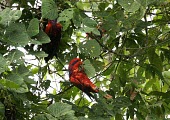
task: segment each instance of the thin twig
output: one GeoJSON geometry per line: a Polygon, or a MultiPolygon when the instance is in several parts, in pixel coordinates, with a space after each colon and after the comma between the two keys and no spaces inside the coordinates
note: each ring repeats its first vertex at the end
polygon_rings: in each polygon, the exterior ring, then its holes
{"type": "Polygon", "coordinates": [[[64,93],[73,87],[75,86],[73,85],[69,86],[68,88],[63,91],[62,91],[56,95],[64,94],[62,93],[64,93]]]}

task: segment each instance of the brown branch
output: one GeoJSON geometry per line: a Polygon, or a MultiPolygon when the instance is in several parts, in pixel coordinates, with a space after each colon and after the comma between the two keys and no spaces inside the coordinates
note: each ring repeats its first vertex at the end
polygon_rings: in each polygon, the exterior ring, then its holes
{"type": "Polygon", "coordinates": [[[70,86],[66,89],[63,91],[62,91],[56,95],[58,95],[63,94],[67,91],[73,87],[75,86],[73,85],[70,86]]]}

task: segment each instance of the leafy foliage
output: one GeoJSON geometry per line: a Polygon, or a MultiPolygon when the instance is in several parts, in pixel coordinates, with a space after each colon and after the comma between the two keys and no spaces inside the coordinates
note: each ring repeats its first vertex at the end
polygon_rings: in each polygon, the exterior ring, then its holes
{"type": "Polygon", "coordinates": [[[42,0],[42,17],[45,18],[54,19],[58,17],[58,11],[57,6],[56,6],[54,1],[52,0],[42,0]]]}
{"type": "Polygon", "coordinates": [[[170,0],[107,0],[103,1],[95,0],[80,0],[76,1],[64,0],[44,0],[40,1],[34,0],[24,0],[20,1],[16,0],[6,1],[6,4],[0,0],[2,8],[0,12],[0,104],[0,119],[5,120],[19,119],[44,120],[129,120],[137,119],[141,120],[146,119],[156,119],[160,120],[167,119],[170,112],[170,102],[169,98],[170,92],[170,49],[169,45],[170,35],[170,28],[169,24],[170,18],[170,0]],[[83,60],[85,72],[100,89],[99,93],[94,94],[94,98],[89,98],[78,89],[70,84],[68,76],[68,62],[75,57],[79,57],[83,60]],[[55,57],[46,64],[43,59],[48,55],[41,50],[41,45],[50,42],[50,38],[43,32],[44,26],[44,19],[55,19],[63,25],[62,37],[57,58],[55,57]],[[113,96],[109,100],[107,95],[113,96]]]}
{"type": "Polygon", "coordinates": [[[31,20],[27,30],[27,34],[28,33],[30,37],[37,35],[39,32],[39,23],[38,19],[35,18],[31,20]]]}
{"type": "Polygon", "coordinates": [[[100,45],[94,40],[89,40],[91,41],[87,41],[85,44],[81,43],[80,42],[79,48],[81,52],[82,53],[83,53],[87,56],[91,55],[89,56],[94,57],[98,57],[100,54],[101,49],[100,51],[100,45]]]}

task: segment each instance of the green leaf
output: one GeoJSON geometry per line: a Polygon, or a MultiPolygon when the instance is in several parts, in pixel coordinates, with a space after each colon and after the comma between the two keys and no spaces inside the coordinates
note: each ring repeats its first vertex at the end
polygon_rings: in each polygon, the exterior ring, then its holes
{"type": "Polygon", "coordinates": [[[14,92],[21,93],[27,93],[29,91],[28,87],[24,82],[21,86],[20,84],[20,87],[15,89],[15,88],[10,89],[14,91],[14,92]]]}
{"type": "Polygon", "coordinates": [[[104,3],[101,2],[98,7],[99,7],[100,11],[105,11],[105,8],[109,6],[109,3],[107,2],[102,2],[104,3]]]}
{"type": "Polygon", "coordinates": [[[39,32],[39,22],[37,18],[35,18],[31,20],[27,29],[27,32],[30,37],[37,35],[39,32]]]}
{"type": "MultiPolygon", "coordinates": [[[[115,32],[119,32],[120,29],[119,24],[116,19],[112,16],[108,16],[106,20],[104,21],[103,26],[104,30],[109,31],[111,35],[113,35],[117,33],[115,32]],[[110,30],[111,30],[111,31],[110,32],[110,30]]],[[[118,13],[118,15],[119,15],[119,14],[118,13]]]]}
{"type": "Polygon", "coordinates": [[[87,33],[91,33],[91,32],[97,35],[101,35],[100,34],[99,30],[95,27],[94,28],[88,27],[84,27],[84,32],[87,33]]]}
{"type": "Polygon", "coordinates": [[[89,33],[93,32],[93,30],[94,28],[89,27],[85,27],[83,28],[85,33],[89,33]]]}
{"type": "MultiPolygon", "coordinates": [[[[164,79],[162,75],[162,71],[159,70],[155,65],[149,64],[145,64],[146,66],[146,70],[145,74],[146,78],[147,78],[149,74],[151,74],[154,78],[156,74],[160,77],[160,79],[164,80],[162,79],[164,79]]],[[[149,79],[150,79],[149,77],[148,80],[149,79]]],[[[150,77],[152,76],[149,76],[150,77]]]]}
{"type": "Polygon", "coordinates": [[[110,75],[114,70],[115,68],[115,64],[113,64],[109,66],[103,73],[104,76],[110,75]]]}
{"type": "Polygon", "coordinates": [[[118,0],[118,2],[125,10],[129,12],[133,12],[137,11],[140,7],[141,5],[139,0],[118,0]]]}
{"type": "Polygon", "coordinates": [[[49,43],[51,41],[47,34],[44,32],[42,31],[41,30],[37,36],[37,41],[41,43],[39,44],[49,43]]]}
{"type": "Polygon", "coordinates": [[[51,20],[56,19],[58,16],[58,10],[57,6],[53,0],[42,0],[42,8],[41,6],[42,14],[42,18],[47,18],[51,20]]]}
{"type": "Polygon", "coordinates": [[[96,28],[94,28],[92,32],[97,35],[101,35],[100,31],[96,28]]]}
{"type": "Polygon", "coordinates": [[[0,13],[0,19],[1,17],[0,21],[0,25],[3,25],[5,28],[11,21],[15,21],[18,20],[21,16],[22,12],[19,10],[11,10],[10,8],[6,8],[1,12],[0,13]]]}
{"type": "MultiPolygon", "coordinates": [[[[68,30],[67,29],[71,24],[70,20],[69,19],[67,22],[66,20],[63,24],[62,22],[62,31],[68,30]]],[[[64,39],[65,38],[61,39],[64,40],[64,39]]],[[[67,39],[68,39],[68,38],[67,37],[67,39]]]]}
{"type": "Polygon", "coordinates": [[[10,80],[4,79],[0,79],[0,83],[3,87],[12,88],[19,88],[19,85],[14,82],[10,80]]]}
{"type": "Polygon", "coordinates": [[[55,118],[62,120],[76,120],[77,119],[74,115],[74,111],[72,110],[72,106],[67,104],[63,103],[56,102],[56,103],[50,105],[48,109],[49,113],[54,116],[55,116],[55,118]]]}
{"type": "Polygon", "coordinates": [[[151,79],[147,82],[146,83],[143,89],[144,92],[149,92],[151,91],[147,91],[152,88],[152,85],[157,81],[155,79],[151,79]]]}
{"type": "Polygon", "coordinates": [[[143,77],[144,71],[145,69],[141,67],[140,66],[137,72],[137,77],[139,78],[143,77]]]}
{"type": "Polygon", "coordinates": [[[24,82],[24,80],[20,75],[16,74],[9,74],[7,77],[7,79],[12,81],[19,85],[22,85],[24,82]]]}
{"type": "Polygon", "coordinates": [[[41,45],[43,44],[38,41],[39,40],[34,39],[31,39],[30,42],[32,44],[37,45],[41,45]]]}
{"type": "Polygon", "coordinates": [[[82,117],[78,117],[78,120],[93,120],[85,117],[80,116],[82,117]]]}
{"type": "Polygon", "coordinates": [[[138,1],[144,9],[145,8],[148,7],[146,6],[153,2],[158,1],[156,0],[138,0],[138,1]]]}
{"type": "Polygon", "coordinates": [[[28,69],[25,65],[21,64],[20,66],[19,64],[17,71],[19,75],[23,77],[29,74],[29,70],[28,69]]]}
{"type": "Polygon", "coordinates": [[[170,71],[166,71],[162,72],[163,77],[167,79],[170,79],[170,71]]]}
{"type": "Polygon", "coordinates": [[[163,52],[164,57],[168,59],[169,61],[170,59],[170,50],[161,48],[161,52],[162,50],[163,52]]]}
{"type": "Polygon", "coordinates": [[[82,19],[81,21],[82,18],[80,16],[80,11],[78,9],[74,9],[73,19],[72,19],[75,26],[76,26],[80,27],[81,25],[82,19]]]}
{"type": "Polygon", "coordinates": [[[116,120],[124,120],[123,115],[119,114],[116,114],[115,119],[116,120]]]}
{"type": "Polygon", "coordinates": [[[49,37],[45,32],[41,31],[40,30],[37,36],[36,37],[36,41],[35,39],[31,41],[32,44],[41,45],[45,43],[49,43],[51,41],[49,37]]]}
{"type": "Polygon", "coordinates": [[[151,49],[149,50],[148,51],[148,56],[150,63],[154,65],[161,73],[163,68],[162,61],[159,56],[155,53],[155,49],[151,49]]]}
{"type": "Polygon", "coordinates": [[[94,59],[92,60],[90,60],[90,61],[94,67],[96,71],[97,72],[98,72],[104,69],[105,64],[103,64],[105,63],[94,59]]]}
{"type": "Polygon", "coordinates": [[[97,22],[95,20],[91,19],[88,17],[87,17],[83,19],[82,22],[85,26],[92,27],[97,27],[97,22]]]}
{"type": "Polygon", "coordinates": [[[85,43],[86,44],[80,43],[79,48],[81,52],[81,53],[85,53],[86,56],[90,56],[89,55],[92,57],[98,57],[99,56],[101,52],[101,48],[97,41],[95,40],[90,40],[85,43]]]}
{"type": "Polygon", "coordinates": [[[80,2],[76,2],[77,7],[82,10],[86,10],[90,9],[90,5],[91,6],[89,2],[85,2],[79,1],[80,2]]]}
{"type": "Polygon", "coordinates": [[[33,120],[48,120],[45,114],[39,114],[35,116],[33,120]]]}
{"type": "MultiPolygon", "coordinates": [[[[136,15],[137,19],[140,20],[143,18],[146,12],[146,8],[145,10],[146,7],[142,7],[136,12],[137,13],[133,15],[136,15]]],[[[146,24],[146,23],[145,22],[145,24],[146,24]]]]}
{"type": "Polygon", "coordinates": [[[132,66],[131,67],[129,62],[128,64],[124,62],[121,62],[118,67],[117,69],[117,73],[119,76],[120,85],[122,86],[126,86],[125,85],[128,79],[128,74],[127,70],[131,68],[132,66]]]}
{"type": "Polygon", "coordinates": [[[74,10],[74,8],[68,8],[70,9],[66,9],[59,14],[58,22],[63,21],[68,21],[73,18],[74,10]]]}
{"type": "Polygon", "coordinates": [[[6,116],[4,115],[5,111],[5,107],[3,103],[1,101],[0,103],[0,116],[6,116]]]}
{"type": "Polygon", "coordinates": [[[26,31],[24,24],[20,23],[11,23],[9,27],[6,29],[6,33],[5,36],[9,41],[8,40],[9,44],[16,45],[27,45],[30,39],[26,31]]]}
{"type": "Polygon", "coordinates": [[[95,73],[95,68],[93,67],[89,60],[85,60],[83,63],[84,63],[84,68],[85,72],[88,76],[89,77],[93,77],[94,76],[96,72],[95,73]]]}
{"type": "Polygon", "coordinates": [[[38,82],[32,78],[33,79],[26,77],[28,76],[24,77],[22,78],[24,78],[24,82],[30,84],[36,84],[38,82]]]}
{"type": "Polygon", "coordinates": [[[81,107],[82,107],[86,104],[87,105],[91,103],[85,98],[80,98],[76,100],[75,103],[75,104],[80,106],[81,107]]]}
{"type": "Polygon", "coordinates": [[[7,65],[7,61],[0,53],[0,73],[4,72],[7,68],[8,64],[7,65]]]}
{"type": "Polygon", "coordinates": [[[39,67],[34,67],[36,68],[31,69],[31,72],[34,74],[38,73],[39,69],[39,67]]]}
{"type": "Polygon", "coordinates": [[[127,107],[131,105],[131,102],[129,98],[124,96],[119,97],[115,98],[114,103],[115,101],[114,106],[117,107],[121,107],[119,108],[123,107],[127,107]]]}
{"type": "Polygon", "coordinates": [[[17,84],[18,85],[20,86],[17,88],[11,88],[10,90],[14,91],[18,93],[24,93],[28,92],[28,88],[25,82],[24,81],[23,77],[17,74],[9,74],[7,77],[7,79],[17,84]]]}
{"type": "Polygon", "coordinates": [[[48,55],[43,51],[30,51],[30,54],[34,55],[38,57],[47,57],[48,55]]]}
{"type": "Polygon", "coordinates": [[[149,44],[154,44],[155,40],[158,39],[159,35],[163,32],[159,31],[161,30],[157,28],[152,27],[154,28],[149,29],[148,32],[149,36],[153,39],[149,39],[149,44]]]}
{"type": "Polygon", "coordinates": [[[16,21],[17,20],[21,17],[22,13],[22,11],[18,10],[11,10],[9,14],[9,16],[10,16],[12,21],[16,21]]]}
{"type": "MultiPolygon", "coordinates": [[[[53,116],[50,114],[46,114],[46,116],[47,120],[59,120],[57,119],[53,116]]],[[[61,120],[62,120],[62,119],[61,118],[61,120]]]]}
{"type": "Polygon", "coordinates": [[[19,60],[23,55],[24,57],[24,53],[19,50],[13,49],[13,51],[12,49],[8,55],[7,59],[12,62],[15,60],[19,60]]]}

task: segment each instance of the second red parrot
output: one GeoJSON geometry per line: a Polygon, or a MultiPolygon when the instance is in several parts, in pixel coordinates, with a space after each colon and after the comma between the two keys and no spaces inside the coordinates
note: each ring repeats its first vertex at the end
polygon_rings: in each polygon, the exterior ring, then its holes
{"type": "Polygon", "coordinates": [[[93,96],[90,92],[95,93],[99,92],[99,90],[96,85],[92,83],[86,74],[82,65],[83,65],[83,63],[80,58],[75,58],[71,60],[69,64],[69,74],[70,82],[75,86],[84,92],[90,97],[94,97],[93,96]]]}

